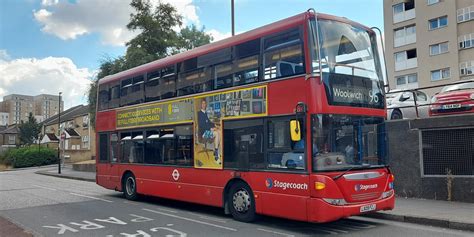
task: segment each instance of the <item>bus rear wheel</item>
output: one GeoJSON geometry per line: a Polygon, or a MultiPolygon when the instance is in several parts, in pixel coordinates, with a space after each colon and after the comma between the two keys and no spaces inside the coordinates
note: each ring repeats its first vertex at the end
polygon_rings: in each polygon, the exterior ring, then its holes
{"type": "Polygon", "coordinates": [[[256,217],[255,208],[255,202],[253,193],[250,187],[246,184],[242,182],[238,182],[231,187],[229,191],[229,197],[228,195],[229,204],[229,208],[233,218],[239,221],[246,222],[250,222],[254,221],[256,217]]]}
{"type": "Polygon", "coordinates": [[[136,200],[138,199],[138,195],[136,189],[136,180],[133,174],[129,173],[127,173],[124,178],[122,189],[124,194],[125,198],[129,200],[136,200]]]}

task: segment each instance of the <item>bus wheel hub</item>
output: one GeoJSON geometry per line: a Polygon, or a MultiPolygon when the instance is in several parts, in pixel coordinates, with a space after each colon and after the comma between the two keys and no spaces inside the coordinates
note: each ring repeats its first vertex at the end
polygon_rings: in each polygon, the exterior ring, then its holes
{"type": "Polygon", "coordinates": [[[233,205],[236,211],[241,212],[246,212],[250,207],[250,197],[249,193],[245,190],[240,190],[234,194],[233,197],[233,205]]]}

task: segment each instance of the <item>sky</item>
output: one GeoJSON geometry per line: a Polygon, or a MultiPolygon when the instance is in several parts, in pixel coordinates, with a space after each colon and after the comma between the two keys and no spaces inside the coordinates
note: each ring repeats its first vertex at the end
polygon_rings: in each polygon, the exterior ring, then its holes
{"type": "MultiPolygon", "coordinates": [[[[100,62],[106,58],[113,58],[124,55],[126,48],[124,44],[140,32],[129,32],[125,27],[133,10],[129,4],[131,0],[0,0],[0,102],[5,95],[14,94],[22,94],[35,95],[44,93],[53,94],[63,93],[66,109],[73,106],[86,103],[87,91],[91,80],[95,78],[100,62]]],[[[241,33],[303,12],[312,7],[318,12],[345,17],[368,26],[376,26],[383,30],[383,0],[235,0],[235,32],[241,33]]],[[[164,2],[171,3],[184,18],[184,25],[194,24],[200,27],[205,27],[205,31],[213,36],[214,41],[229,37],[231,33],[230,0],[160,0],[164,2]]],[[[152,4],[157,4],[159,0],[151,0],[152,4]]]]}

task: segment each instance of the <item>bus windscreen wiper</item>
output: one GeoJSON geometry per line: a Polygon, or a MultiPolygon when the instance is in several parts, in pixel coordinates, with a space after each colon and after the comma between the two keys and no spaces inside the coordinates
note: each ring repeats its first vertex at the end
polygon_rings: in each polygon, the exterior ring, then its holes
{"type": "Polygon", "coordinates": [[[350,171],[354,169],[355,168],[363,168],[370,167],[370,164],[369,164],[365,163],[367,164],[363,164],[360,166],[353,166],[348,169],[339,175],[337,175],[337,176],[333,178],[333,180],[337,180],[338,179],[349,172],[350,171]]]}

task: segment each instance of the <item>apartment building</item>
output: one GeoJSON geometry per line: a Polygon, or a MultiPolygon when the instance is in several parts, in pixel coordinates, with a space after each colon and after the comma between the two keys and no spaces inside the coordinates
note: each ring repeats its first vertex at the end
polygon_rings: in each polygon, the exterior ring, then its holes
{"type": "MultiPolygon", "coordinates": [[[[384,0],[384,26],[386,59],[389,83],[391,89],[408,89],[441,85],[474,78],[474,0],[384,0]]],[[[440,91],[441,87],[424,91],[431,96],[440,91]]]]}
{"type": "Polygon", "coordinates": [[[58,132],[58,123],[59,117],[56,115],[51,117],[43,122],[42,135],[41,144],[51,147],[57,147],[60,136],[59,134],[64,134],[64,139],[62,143],[63,154],[66,162],[74,162],[90,160],[95,156],[95,130],[90,124],[89,105],[78,105],[67,110],[61,113],[60,123],[60,132],[58,132]]]}
{"type": "MultiPolygon", "coordinates": [[[[41,116],[41,121],[43,121],[58,113],[59,101],[59,96],[55,95],[42,94],[35,96],[34,95],[35,109],[35,115],[37,116],[41,116]]],[[[63,107],[63,102],[61,102],[61,112],[63,107]]]]}
{"type": "MultiPolygon", "coordinates": [[[[18,124],[22,121],[26,121],[31,112],[39,123],[50,117],[58,113],[59,109],[59,96],[42,94],[37,96],[33,96],[16,94],[12,94],[3,97],[3,101],[0,104],[0,112],[2,115],[0,118],[0,122],[6,119],[6,124],[0,123],[0,125],[5,125],[18,124]]],[[[64,103],[62,100],[61,105],[61,110],[62,112],[64,103]]]]}

